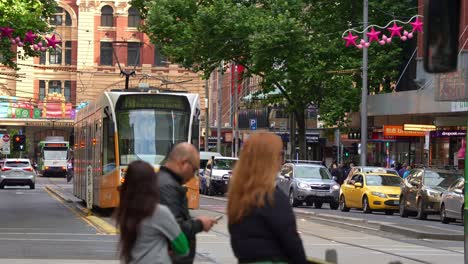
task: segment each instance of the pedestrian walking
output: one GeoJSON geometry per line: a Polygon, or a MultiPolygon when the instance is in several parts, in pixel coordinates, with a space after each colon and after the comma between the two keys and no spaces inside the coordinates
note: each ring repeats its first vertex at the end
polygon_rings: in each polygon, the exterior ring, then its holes
{"type": "Polygon", "coordinates": [[[284,157],[281,138],[271,133],[262,132],[251,135],[244,144],[230,182],[227,211],[228,217],[228,227],[231,238],[231,246],[235,255],[240,263],[307,263],[304,247],[297,231],[295,216],[287,196],[275,185],[275,179],[283,161],[284,157]]]}
{"type": "Polygon", "coordinates": [[[188,240],[178,225],[175,218],[170,211],[165,205],[159,204],[159,196],[158,179],[153,166],[143,161],[138,160],[133,162],[129,165],[125,176],[125,180],[120,188],[120,204],[115,214],[117,225],[120,231],[120,238],[119,247],[121,260],[127,264],[152,264],[159,263],[163,264],[170,263],[169,250],[176,255],[187,255],[189,252],[188,240]]]}
{"type": "Polygon", "coordinates": [[[173,263],[178,264],[190,264],[194,261],[196,250],[196,234],[202,231],[208,232],[217,221],[216,219],[205,216],[200,216],[196,218],[192,218],[189,213],[188,206],[188,201],[186,195],[186,188],[182,185],[191,179],[198,173],[200,161],[199,154],[195,147],[191,144],[187,143],[178,143],[168,155],[165,165],[161,167],[158,175],[159,179],[160,197],[160,203],[166,205],[171,211],[175,217],[180,227],[188,239],[190,247],[190,253],[186,256],[172,256],[173,263]]]}

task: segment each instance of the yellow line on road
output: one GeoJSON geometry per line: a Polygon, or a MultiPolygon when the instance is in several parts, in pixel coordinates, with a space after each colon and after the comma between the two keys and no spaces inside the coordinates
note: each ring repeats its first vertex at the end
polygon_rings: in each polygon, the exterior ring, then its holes
{"type": "Polygon", "coordinates": [[[80,214],[78,210],[68,205],[57,195],[49,190],[48,188],[44,188],[44,189],[48,194],[67,208],[74,214],[79,218],[98,231],[98,234],[116,234],[117,232],[116,228],[106,222],[98,217],[94,216],[84,216],[80,214]]]}

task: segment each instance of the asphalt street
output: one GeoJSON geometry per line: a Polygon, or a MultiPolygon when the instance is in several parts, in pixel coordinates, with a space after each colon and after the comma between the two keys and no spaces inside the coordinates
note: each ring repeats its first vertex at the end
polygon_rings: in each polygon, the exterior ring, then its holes
{"type": "Polygon", "coordinates": [[[43,188],[48,179],[38,178],[35,191],[22,187],[7,187],[0,191],[0,263],[116,263],[116,236],[112,236],[98,233],[96,229],[67,207],[68,206],[52,196],[43,188]]]}

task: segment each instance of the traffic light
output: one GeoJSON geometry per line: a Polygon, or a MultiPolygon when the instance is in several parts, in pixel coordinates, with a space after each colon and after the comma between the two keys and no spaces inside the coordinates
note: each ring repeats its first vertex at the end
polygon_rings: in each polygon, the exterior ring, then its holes
{"type": "Polygon", "coordinates": [[[26,150],[26,136],[24,135],[14,135],[13,138],[13,150],[16,151],[22,151],[26,150]]]}
{"type": "Polygon", "coordinates": [[[350,155],[350,154],[348,149],[344,149],[344,155],[345,157],[349,157],[350,155]]]}

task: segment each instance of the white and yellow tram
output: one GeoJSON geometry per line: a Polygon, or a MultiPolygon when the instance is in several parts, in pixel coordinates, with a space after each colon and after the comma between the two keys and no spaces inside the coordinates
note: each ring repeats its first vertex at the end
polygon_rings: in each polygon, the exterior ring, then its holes
{"type": "MultiPolygon", "coordinates": [[[[105,92],[95,101],[86,106],[77,113],[75,124],[75,146],[74,159],[75,163],[74,186],[73,190],[74,195],[86,202],[89,207],[112,208],[118,206],[119,200],[118,187],[123,180],[126,168],[131,161],[142,159],[158,167],[174,145],[180,142],[189,142],[199,147],[199,119],[200,107],[198,94],[180,93],[164,93],[151,90],[147,92],[137,91],[111,91],[105,92]]],[[[194,208],[198,207],[198,197],[189,197],[189,207],[194,208]]],[[[195,186],[189,196],[198,195],[198,187],[195,186]]]]}

